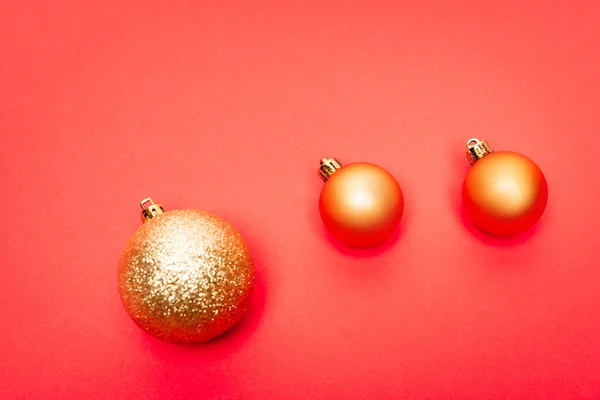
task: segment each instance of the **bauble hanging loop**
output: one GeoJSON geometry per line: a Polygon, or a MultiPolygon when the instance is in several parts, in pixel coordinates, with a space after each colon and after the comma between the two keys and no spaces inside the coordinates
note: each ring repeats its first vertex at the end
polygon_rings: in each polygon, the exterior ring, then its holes
{"type": "Polygon", "coordinates": [[[222,334],[234,325],[246,311],[254,283],[254,267],[250,253],[240,234],[227,222],[209,213],[190,209],[166,211],[148,197],[141,202],[143,224],[128,241],[120,257],[118,269],[118,288],[124,307],[132,319],[144,330],[153,336],[166,341],[180,343],[196,343],[206,341],[222,334]]]}
{"type": "Polygon", "coordinates": [[[504,236],[516,235],[526,230],[536,223],[543,214],[547,204],[548,196],[548,186],[544,175],[539,167],[530,159],[522,154],[510,151],[494,152],[487,143],[475,138],[467,140],[467,149],[466,156],[472,166],[464,180],[462,191],[463,205],[468,218],[479,228],[493,235],[504,236]]]}
{"type": "Polygon", "coordinates": [[[397,228],[402,217],[404,208],[404,200],[402,191],[396,179],[385,169],[375,164],[364,162],[353,163],[344,166],[335,158],[322,158],[318,173],[325,183],[322,188],[319,201],[319,211],[324,224],[329,232],[338,240],[350,246],[361,247],[367,247],[379,244],[388,239],[397,228]]]}

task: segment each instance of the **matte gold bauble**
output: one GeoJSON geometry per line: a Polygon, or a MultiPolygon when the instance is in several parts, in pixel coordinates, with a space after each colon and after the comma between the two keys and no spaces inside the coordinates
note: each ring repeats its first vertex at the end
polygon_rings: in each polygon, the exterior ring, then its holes
{"type": "Polygon", "coordinates": [[[510,151],[493,152],[487,143],[478,139],[470,139],[467,143],[467,157],[473,166],[466,175],[463,185],[462,194],[464,208],[469,219],[479,228],[494,235],[503,236],[515,235],[526,230],[536,223],[544,212],[548,199],[548,186],[544,175],[539,167],[529,158],[521,154],[510,151]]]}
{"type": "Polygon", "coordinates": [[[320,195],[319,204],[320,215],[328,231],[338,240],[348,245],[358,247],[368,247],[382,243],[392,235],[397,228],[403,214],[404,204],[403,193],[396,179],[385,169],[375,164],[364,162],[354,163],[342,166],[337,159],[322,159],[319,174],[325,182],[320,195]]]}

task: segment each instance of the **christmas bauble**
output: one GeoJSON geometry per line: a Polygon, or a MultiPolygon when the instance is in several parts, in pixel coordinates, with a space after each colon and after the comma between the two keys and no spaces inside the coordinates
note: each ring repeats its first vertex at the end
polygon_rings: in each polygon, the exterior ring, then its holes
{"type": "Polygon", "coordinates": [[[322,188],[319,201],[320,214],[324,224],[329,232],[338,240],[350,246],[365,247],[376,245],[382,243],[392,235],[398,226],[403,214],[404,204],[403,193],[396,179],[385,169],[377,165],[366,162],[359,162],[342,166],[337,159],[322,159],[319,174],[325,182],[322,188]]]}
{"type": "Polygon", "coordinates": [[[118,288],[124,307],[136,324],[153,336],[166,341],[180,343],[196,343],[206,341],[224,333],[238,321],[247,309],[254,282],[254,268],[250,253],[240,234],[227,222],[209,213],[190,209],[167,211],[150,199],[141,202],[143,224],[128,241],[120,257],[118,268],[118,288]]]}
{"type": "Polygon", "coordinates": [[[462,192],[463,203],[468,218],[479,228],[494,235],[503,236],[515,235],[526,230],[536,223],[544,212],[548,199],[548,187],[547,182],[540,168],[529,158],[521,154],[510,151],[504,151],[494,152],[486,142],[474,138],[467,142],[467,157],[472,165],[464,180],[462,192]]]}

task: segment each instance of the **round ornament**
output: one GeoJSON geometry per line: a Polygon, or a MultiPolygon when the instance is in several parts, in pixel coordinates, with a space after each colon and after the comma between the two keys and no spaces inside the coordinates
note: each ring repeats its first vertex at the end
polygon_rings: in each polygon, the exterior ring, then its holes
{"type": "Polygon", "coordinates": [[[126,311],[137,325],[152,336],[165,341],[177,343],[198,343],[217,337],[232,327],[242,316],[247,309],[254,282],[254,267],[250,252],[240,234],[227,222],[211,214],[201,211],[189,209],[167,211],[160,205],[147,198],[141,202],[143,224],[128,241],[119,259],[118,272],[118,290],[126,311]]]}
{"type": "Polygon", "coordinates": [[[467,142],[467,157],[472,166],[464,180],[462,191],[462,196],[464,208],[468,217],[477,227],[491,234],[499,236],[509,236],[518,234],[526,230],[536,223],[545,211],[548,199],[548,187],[547,182],[540,168],[530,159],[522,154],[510,151],[502,151],[494,152],[486,142],[473,138],[467,142]]]}
{"type": "Polygon", "coordinates": [[[338,240],[350,246],[361,247],[367,247],[379,244],[388,239],[397,228],[402,217],[404,208],[404,200],[402,191],[396,179],[385,169],[377,165],[366,162],[352,163],[344,166],[335,158],[323,158],[319,170],[319,174],[324,181],[320,196],[319,203],[320,216],[327,230],[338,240]]]}

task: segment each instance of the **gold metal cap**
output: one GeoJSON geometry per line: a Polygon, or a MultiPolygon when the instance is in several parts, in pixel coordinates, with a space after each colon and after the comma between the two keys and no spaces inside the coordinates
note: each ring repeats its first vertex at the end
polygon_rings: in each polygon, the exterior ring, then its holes
{"type": "Polygon", "coordinates": [[[144,222],[159,215],[164,213],[164,209],[161,204],[157,204],[149,197],[141,201],[140,204],[142,211],[140,215],[143,222],[144,222]]]}
{"type": "Polygon", "coordinates": [[[482,141],[476,138],[472,138],[467,141],[467,149],[466,156],[469,161],[471,165],[473,165],[482,158],[488,155],[493,153],[493,151],[489,145],[484,141],[482,141]]]}
{"type": "Polygon", "coordinates": [[[325,182],[335,172],[342,167],[341,163],[337,159],[333,158],[325,159],[327,158],[322,158],[320,162],[319,172],[318,170],[319,175],[323,180],[325,182]]]}

